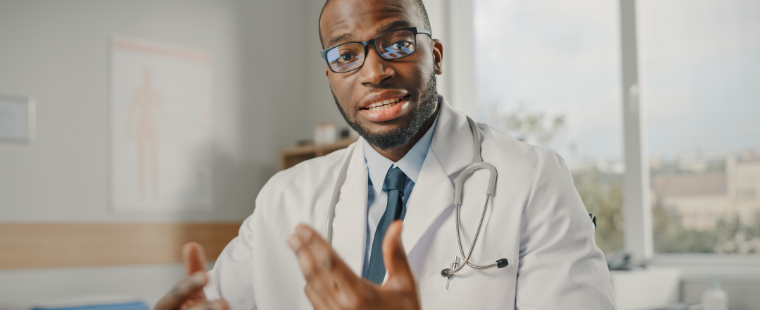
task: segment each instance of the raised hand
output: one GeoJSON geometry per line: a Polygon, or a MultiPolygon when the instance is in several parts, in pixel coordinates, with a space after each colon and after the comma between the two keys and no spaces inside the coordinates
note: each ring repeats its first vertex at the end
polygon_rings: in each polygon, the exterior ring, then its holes
{"type": "Polygon", "coordinates": [[[397,220],[388,227],[382,245],[383,256],[388,275],[387,281],[381,286],[356,276],[324,239],[312,229],[304,224],[299,224],[293,234],[288,237],[287,242],[296,254],[304,277],[306,280],[305,293],[316,310],[329,309],[420,309],[419,299],[416,284],[405,254],[401,240],[402,222],[397,220]]]}
{"type": "Polygon", "coordinates": [[[155,310],[228,310],[228,305],[225,301],[221,299],[210,302],[206,297],[203,288],[208,282],[208,278],[205,270],[206,258],[202,246],[196,243],[192,242],[184,245],[182,251],[182,255],[186,274],[186,278],[177,283],[172,290],[163,297],[154,307],[155,310]]]}

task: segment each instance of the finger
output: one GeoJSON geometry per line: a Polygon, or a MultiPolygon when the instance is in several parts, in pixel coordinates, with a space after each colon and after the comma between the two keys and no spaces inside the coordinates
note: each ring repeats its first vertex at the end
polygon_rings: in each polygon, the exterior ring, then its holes
{"type": "Polygon", "coordinates": [[[156,310],[170,310],[179,309],[185,302],[196,298],[202,291],[208,280],[205,272],[198,272],[184,279],[177,283],[171,291],[165,295],[162,299],[158,301],[155,307],[156,310]]]}
{"type": "Polygon", "coordinates": [[[327,298],[324,293],[314,286],[307,283],[304,289],[305,294],[314,308],[314,310],[329,309],[339,309],[336,304],[331,298],[327,298]]]}
{"type": "Polygon", "coordinates": [[[332,308],[335,303],[341,303],[355,299],[356,282],[361,281],[321,236],[308,226],[300,223],[296,228],[296,232],[289,238],[288,242],[297,254],[300,265],[310,291],[316,296],[325,300],[324,304],[332,308]]]}
{"type": "Polygon", "coordinates": [[[401,234],[403,225],[401,220],[396,220],[390,224],[384,237],[382,246],[383,256],[388,275],[388,280],[384,286],[394,287],[399,289],[414,288],[414,278],[403,247],[401,239],[401,234]]]}
{"type": "Polygon", "coordinates": [[[182,255],[185,267],[186,275],[189,276],[199,271],[205,271],[206,265],[206,261],[205,254],[203,248],[200,244],[193,242],[189,242],[184,245],[182,251],[182,255]]]}
{"type": "Polygon", "coordinates": [[[318,267],[318,263],[311,248],[308,243],[310,241],[304,241],[298,233],[294,233],[288,237],[288,243],[296,254],[299,265],[303,276],[307,283],[305,289],[311,296],[310,300],[313,305],[318,308],[317,305],[323,306],[327,305],[326,299],[330,299],[335,292],[335,290],[329,277],[318,267]]]}
{"type": "Polygon", "coordinates": [[[219,300],[211,301],[207,301],[199,303],[185,309],[183,310],[229,310],[229,306],[227,302],[226,301],[222,299],[217,299],[219,300]]]}
{"type": "Polygon", "coordinates": [[[317,262],[317,266],[320,270],[329,274],[335,281],[337,285],[341,287],[350,286],[354,286],[359,279],[334,250],[330,244],[325,240],[315,231],[307,225],[301,225],[296,228],[296,232],[303,238],[309,238],[309,248],[317,262]]]}
{"type": "Polygon", "coordinates": [[[316,275],[318,271],[316,265],[316,261],[307,243],[300,238],[297,233],[293,233],[287,238],[287,242],[296,255],[298,263],[303,275],[307,282],[311,281],[316,275]]]}
{"type": "Polygon", "coordinates": [[[303,257],[308,259],[306,268],[310,271],[309,277],[320,274],[333,278],[338,286],[353,286],[359,279],[338,255],[333,249],[318,233],[308,226],[304,224],[298,224],[293,235],[298,240],[289,240],[289,243],[293,243],[291,246],[300,258],[300,253],[303,253],[303,257]]]}
{"type": "Polygon", "coordinates": [[[332,289],[326,285],[324,277],[320,277],[316,260],[308,243],[310,239],[308,236],[306,242],[302,238],[296,231],[288,237],[287,242],[291,248],[296,254],[298,262],[306,283],[304,291],[315,310],[322,309],[331,309],[328,305],[328,296],[334,293],[332,289]]]}

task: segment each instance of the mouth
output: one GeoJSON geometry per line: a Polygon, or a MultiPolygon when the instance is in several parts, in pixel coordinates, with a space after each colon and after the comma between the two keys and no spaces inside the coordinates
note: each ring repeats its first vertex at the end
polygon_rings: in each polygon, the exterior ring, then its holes
{"type": "Polygon", "coordinates": [[[386,94],[385,99],[379,99],[366,104],[360,108],[360,113],[372,122],[386,122],[397,118],[402,115],[409,108],[408,100],[410,96],[407,94],[399,94],[388,99],[386,94]]]}
{"type": "Polygon", "coordinates": [[[394,106],[404,99],[406,96],[402,98],[398,98],[388,99],[372,103],[368,106],[364,108],[361,109],[363,110],[376,111],[381,111],[387,109],[388,109],[394,106]]]}

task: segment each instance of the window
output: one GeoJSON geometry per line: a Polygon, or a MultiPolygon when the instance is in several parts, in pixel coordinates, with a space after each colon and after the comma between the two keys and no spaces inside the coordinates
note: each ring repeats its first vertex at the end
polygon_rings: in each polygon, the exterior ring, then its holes
{"type": "Polygon", "coordinates": [[[597,216],[597,244],[606,254],[623,247],[621,208],[622,202],[622,175],[624,168],[622,160],[622,110],[619,15],[617,2],[600,0],[555,1],[517,0],[474,0],[476,92],[478,107],[478,118],[515,138],[553,149],[564,157],[573,174],[576,186],[588,210],[597,216]]]}
{"type": "MultiPolygon", "coordinates": [[[[755,0],[673,0],[669,1],[637,0],[635,4],[637,49],[625,48],[638,59],[638,81],[635,93],[639,95],[645,122],[634,130],[645,137],[652,187],[634,195],[652,203],[652,238],[647,219],[629,233],[642,236],[633,247],[647,258],[653,245],[655,253],[713,253],[760,254],[760,88],[760,2],[755,0]]],[[[623,247],[622,217],[624,164],[623,141],[623,102],[621,42],[631,42],[632,33],[624,28],[625,38],[621,37],[620,1],[473,0],[477,118],[518,139],[553,149],[564,157],[573,174],[576,186],[588,210],[598,216],[597,244],[606,254],[623,247]]]]}
{"type": "Polygon", "coordinates": [[[760,199],[756,180],[760,179],[760,157],[756,153],[760,148],[760,83],[760,2],[753,0],[698,1],[686,0],[638,0],[637,5],[637,18],[639,66],[642,103],[646,106],[653,200],[654,247],[655,253],[722,253],[743,254],[760,253],[760,199]]]}

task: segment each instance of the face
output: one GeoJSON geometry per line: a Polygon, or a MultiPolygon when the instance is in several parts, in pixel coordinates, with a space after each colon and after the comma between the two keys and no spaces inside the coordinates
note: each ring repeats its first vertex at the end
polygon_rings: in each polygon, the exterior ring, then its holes
{"type": "MultiPolygon", "coordinates": [[[[426,34],[417,34],[416,39],[416,51],[409,56],[394,60],[384,60],[377,53],[374,47],[368,46],[364,64],[360,69],[344,73],[335,73],[326,67],[325,71],[336,102],[346,121],[371,144],[382,149],[389,149],[407,144],[418,133],[425,122],[435,113],[437,106],[437,95],[435,83],[435,74],[441,74],[442,46],[437,40],[432,40],[426,34]]],[[[320,23],[322,42],[326,48],[347,42],[366,41],[388,31],[409,27],[426,28],[412,0],[332,0],[324,9],[320,23]]]]}

